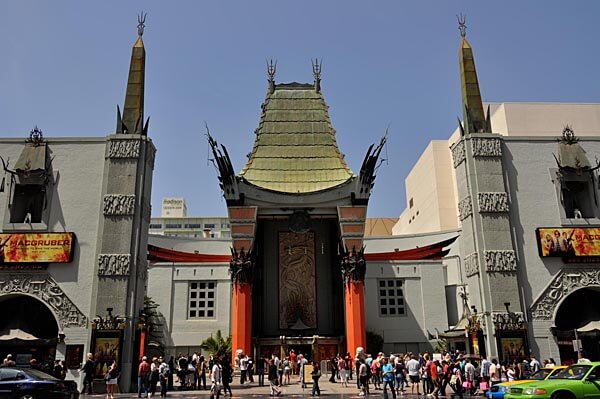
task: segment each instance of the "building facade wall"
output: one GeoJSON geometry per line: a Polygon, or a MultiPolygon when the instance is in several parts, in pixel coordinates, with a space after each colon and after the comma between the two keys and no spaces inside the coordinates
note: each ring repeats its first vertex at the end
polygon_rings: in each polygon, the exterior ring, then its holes
{"type": "MultiPolygon", "coordinates": [[[[41,232],[72,232],[76,235],[73,262],[49,264],[46,270],[0,270],[0,280],[11,279],[26,279],[41,281],[49,278],[56,282],[62,297],[69,299],[85,318],[85,322],[78,326],[59,326],[59,330],[65,333],[65,343],[58,343],[56,359],[64,359],[66,345],[83,345],[86,353],[90,350],[90,321],[95,315],[94,311],[93,288],[96,275],[99,217],[102,213],[101,195],[102,191],[104,159],[106,143],[106,138],[52,138],[47,141],[53,157],[52,168],[55,179],[51,189],[51,197],[48,228],[41,232]]],[[[24,144],[24,140],[10,139],[0,139],[0,155],[5,159],[10,158],[12,165],[18,159],[24,144]]],[[[9,189],[0,194],[0,220],[6,221],[9,213],[8,204],[9,189]]],[[[66,375],[71,379],[80,380],[81,374],[78,369],[70,369],[66,375]]],[[[7,232],[11,231],[12,226],[4,223],[2,231],[7,232]]],[[[59,322],[62,316],[54,312],[59,322]]]]}
{"type": "Polygon", "coordinates": [[[417,353],[427,350],[431,351],[435,345],[434,339],[437,333],[448,329],[448,321],[447,317],[444,272],[444,266],[441,261],[404,261],[400,262],[368,262],[365,283],[365,302],[367,331],[372,331],[382,335],[384,339],[384,352],[405,353],[409,351],[417,353]],[[405,315],[382,315],[380,303],[381,298],[379,294],[380,281],[401,280],[404,294],[405,315]]]}

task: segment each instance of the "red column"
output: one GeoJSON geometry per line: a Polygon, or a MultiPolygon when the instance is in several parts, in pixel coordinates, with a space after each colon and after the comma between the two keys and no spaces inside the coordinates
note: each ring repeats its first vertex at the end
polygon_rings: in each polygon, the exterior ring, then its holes
{"type": "Polygon", "coordinates": [[[251,296],[252,288],[251,284],[247,284],[233,283],[233,290],[232,317],[231,329],[232,339],[232,364],[235,364],[235,352],[239,349],[243,350],[245,354],[251,354],[251,342],[252,320],[252,305],[251,296]]]}
{"type": "Polygon", "coordinates": [[[357,347],[362,347],[366,349],[366,328],[365,317],[364,294],[364,282],[359,282],[349,281],[345,286],[345,302],[346,324],[346,331],[347,351],[354,355],[357,347]]]}
{"type": "Polygon", "coordinates": [[[146,327],[144,326],[140,331],[140,337],[139,352],[139,356],[140,360],[145,354],[146,348],[146,327]]]}

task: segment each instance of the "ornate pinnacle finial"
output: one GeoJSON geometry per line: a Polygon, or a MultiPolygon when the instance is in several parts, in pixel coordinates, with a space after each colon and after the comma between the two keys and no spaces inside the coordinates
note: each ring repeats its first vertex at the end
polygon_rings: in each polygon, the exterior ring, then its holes
{"type": "Polygon", "coordinates": [[[143,35],[145,26],[145,22],[147,14],[142,11],[139,15],[138,13],[138,26],[137,24],[138,31],[138,35],[141,37],[143,35]]]}
{"type": "Polygon", "coordinates": [[[459,29],[461,37],[466,37],[466,28],[467,30],[466,21],[466,15],[463,15],[462,13],[456,16],[459,24],[458,30],[459,29]]]}
{"type": "Polygon", "coordinates": [[[267,61],[267,72],[269,81],[274,81],[274,80],[276,73],[277,64],[277,60],[273,61],[273,59],[267,61]]]}

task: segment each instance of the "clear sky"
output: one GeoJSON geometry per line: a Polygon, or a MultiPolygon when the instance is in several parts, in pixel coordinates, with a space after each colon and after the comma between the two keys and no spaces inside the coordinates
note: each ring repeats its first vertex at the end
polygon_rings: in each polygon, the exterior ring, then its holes
{"type": "Polygon", "coordinates": [[[267,86],[265,59],[278,59],[276,82],[312,82],[310,58],[323,58],[323,90],[340,147],[351,169],[357,174],[366,150],[390,126],[388,143],[370,202],[369,215],[397,217],[405,207],[404,179],[430,139],[448,139],[461,112],[458,60],[459,35],[455,14],[466,13],[469,39],[474,48],[483,101],[600,102],[600,1],[453,1],[449,0],[429,1],[323,1],[220,1],[56,1],[4,0],[0,5],[0,137],[24,137],[37,124],[47,138],[69,136],[104,136],[115,132],[117,104],[123,104],[131,47],[137,35],[136,14],[142,9],[148,13],[144,38],[147,53],[146,115],[151,117],[149,134],[158,149],[153,182],[153,215],[158,216],[163,196],[185,196],[190,216],[226,215],[226,206],[219,189],[216,174],[208,159],[204,120],[215,138],[228,147],[235,169],[240,171],[251,148],[267,86]]]}

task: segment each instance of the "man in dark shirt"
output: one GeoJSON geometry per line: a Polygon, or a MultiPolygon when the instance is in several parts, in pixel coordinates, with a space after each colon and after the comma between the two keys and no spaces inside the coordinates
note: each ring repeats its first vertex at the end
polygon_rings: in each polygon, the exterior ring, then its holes
{"type": "Polygon", "coordinates": [[[93,394],[93,388],[92,390],[95,367],[95,363],[93,359],[93,354],[88,352],[86,362],[81,370],[84,372],[83,387],[81,394],[85,394],[86,386],[88,387],[88,394],[91,395],[93,394]]]}

